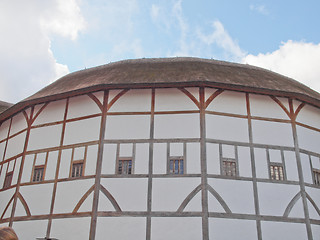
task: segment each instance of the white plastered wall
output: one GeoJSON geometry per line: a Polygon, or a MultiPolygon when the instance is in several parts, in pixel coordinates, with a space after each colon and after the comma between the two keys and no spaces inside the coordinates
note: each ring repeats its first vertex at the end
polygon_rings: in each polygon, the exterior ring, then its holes
{"type": "Polygon", "coordinates": [[[247,142],[249,141],[248,130],[248,123],[246,119],[232,117],[222,116],[216,115],[206,114],[206,134],[207,138],[223,140],[232,141],[247,142]]]}
{"type": "MultiPolygon", "coordinates": [[[[118,99],[111,107],[108,111],[111,112],[150,112],[151,110],[151,90],[149,89],[133,89],[135,90],[130,90],[118,99]]],[[[109,98],[109,103],[116,95],[117,91],[110,91],[109,98]]]]}
{"type": "Polygon", "coordinates": [[[121,115],[119,116],[107,116],[106,124],[106,128],[105,139],[148,139],[150,135],[150,115],[121,115]]]}
{"type": "MultiPolygon", "coordinates": [[[[292,199],[300,191],[300,187],[297,185],[293,185],[277,183],[263,183],[259,182],[257,186],[258,186],[258,191],[260,210],[260,214],[264,215],[283,216],[287,207],[292,199]],[[281,201],[278,200],[281,199],[281,201]]],[[[300,217],[304,217],[303,209],[300,209],[300,217]]]]}
{"type": "Polygon", "coordinates": [[[101,117],[94,117],[96,118],[91,118],[72,122],[68,122],[66,125],[64,141],[65,146],[66,145],[80,143],[92,141],[95,141],[99,139],[101,117]]]}
{"type": "Polygon", "coordinates": [[[96,240],[103,240],[107,238],[111,239],[132,240],[133,238],[138,240],[139,239],[146,239],[146,218],[140,217],[124,217],[118,218],[102,217],[98,217],[97,221],[96,240]]]}
{"type": "MultiPolygon", "coordinates": [[[[209,105],[206,109],[206,110],[210,111],[214,111],[218,112],[235,114],[246,115],[247,115],[246,102],[246,97],[244,93],[229,91],[224,91],[224,92],[217,96],[209,105]]],[[[210,94],[209,96],[206,97],[210,97],[210,94]]]]}
{"type": "Polygon", "coordinates": [[[85,116],[101,113],[101,111],[97,104],[87,95],[82,95],[76,97],[70,98],[69,103],[67,117],[67,119],[70,119],[85,116]]]}
{"type": "Polygon", "coordinates": [[[59,125],[55,125],[44,127],[42,127],[31,129],[28,146],[28,150],[33,150],[44,149],[50,147],[56,147],[60,145],[60,141],[62,129],[62,124],[57,124],[59,125]]]}
{"type": "MultiPolygon", "coordinates": [[[[273,100],[268,96],[254,94],[250,94],[250,106],[251,114],[252,116],[263,117],[274,118],[281,119],[285,119],[289,120],[289,118],[283,109],[273,100]]],[[[283,100],[280,102],[285,103],[285,100],[284,100],[280,98],[279,99],[283,100]]],[[[285,104],[285,106],[288,110],[288,104],[285,104]]]]}
{"type": "Polygon", "coordinates": [[[50,237],[63,240],[66,239],[86,240],[89,239],[90,226],[91,218],[89,217],[83,217],[81,218],[75,218],[57,219],[53,219],[52,223],[52,227],[50,235],[50,237]]]}
{"type": "Polygon", "coordinates": [[[181,91],[177,89],[173,88],[167,88],[165,89],[156,89],[155,102],[155,111],[176,111],[195,110],[199,110],[198,108],[192,100],[185,94],[181,91]]]}
{"type": "Polygon", "coordinates": [[[274,122],[268,121],[256,120],[252,120],[253,143],[264,144],[282,146],[287,146],[294,147],[292,129],[291,124],[287,123],[274,122]]]}
{"type": "Polygon", "coordinates": [[[8,140],[7,148],[5,156],[6,160],[7,159],[11,157],[15,156],[23,152],[24,147],[26,138],[26,132],[24,132],[20,134],[13,137],[8,140]]]}
{"type": "MultiPolygon", "coordinates": [[[[43,215],[48,214],[50,213],[50,209],[52,196],[53,184],[51,183],[49,184],[43,184],[27,186],[21,186],[20,188],[20,192],[23,197],[28,205],[29,209],[30,209],[31,215],[43,215]]],[[[17,209],[15,215],[16,216],[25,216],[25,210],[23,209],[17,209]]]]}
{"type": "Polygon", "coordinates": [[[162,239],[171,240],[182,239],[187,240],[202,239],[202,229],[201,218],[197,217],[172,217],[168,218],[164,217],[159,217],[157,218],[152,218],[151,229],[151,239],[154,240],[164,240],[162,239]]]}
{"type": "MultiPolygon", "coordinates": [[[[54,101],[49,103],[41,112],[35,120],[33,124],[33,125],[37,125],[41,124],[50,123],[61,121],[63,120],[64,116],[66,101],[67,100],[61,100],[59,101],[54,101]]],[[[34,115],[38,113],[44,105],[45,104],[39,104],[41,105],[36,105],[35,108],[34,115]]]]}
{"type": "Polygon", "coordinates": [[[257,237],[256,222],[252,220],[227,219],[218,219],[210,218],[209,221],[209,233],[210,239],[233,240],[237,239],[250,240],[254,240],[258,239],[257,237]]]}
{"type": "Polygon", "coordinates": [[[155,115],[154,120],[154,127],[155,125],[154,134],[155,138],[200,138],[200,121],[199,114],[162,114],[160,115],[155,115]]]}
{"type": "Polygon", "coordinates": [[[295,223],[270,222],[261,221],[261,225],[262,231],[262,236],[264,240],[275,240],[294,239],[307,239],[307,236],[305,224],[295,223]]]}
{"type": "MultiPolygon", "coordinates": [[[[109,191],[114,198],[116,200],[122,211],[147,211],[147,189],[148,189],[147,185],[148,181],[147,178],[119,178],[113,179],[102,179],[101,182],[102,186],[108,191],[109,191]]],[[[102,194],[104,193],[99,193],[102,194]]]]}
{"type": "Polygon", "coordinates": [[[46,236],[46,232],[47,228],[48,220],[35,220],[31,221],[17,221],[13,223],[13,228],[17,234],[20,240],[21,239],[31,240],[39,238],[43,238],[46,236]]]}
{"type": "MultiPolygon", "coordinates": [[[[61,182],[57,184],[56,200],[54,206],[54,213],[72,213],[77,204],[85,193],[92,187],[94,183],[94,179],[83,179],[81,180],[65,182],[61,182]]],[[[82,209],[87,211],[91,211],[92,209],[92,202],[86,201],[83,204],[82,209]]]]}
{"type": "MultiPolygon", "coordinates": [[[[177,211],[180,206],[184,200],[200,183],[200,179],[198,178],[153,178],[152,200],[153,198],[152,207],[152,211],[177,211]]],[[[192,211],[192,209],[189,210],[192,211]]]]}
{"type": "MultiPolygon", "coordinates": [[[[225,202],[230,209],[232,213],[239,213],[254,214],[255,212],[253,194],[253,187],[252,182],[246,181],[242,181],[222,179],[208,179],[208,183],[221,197],[225,202]]],[[[209,209],[211,203],[209,201],[209,209]]]]}

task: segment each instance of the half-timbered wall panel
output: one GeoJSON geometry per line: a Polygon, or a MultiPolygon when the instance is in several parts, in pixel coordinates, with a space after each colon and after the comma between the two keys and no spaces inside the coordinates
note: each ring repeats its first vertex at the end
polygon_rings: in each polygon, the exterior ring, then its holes
{"type": "Polygon", "coordinates": [[[58,122],[63,120],[65,110],[66,100],[59,100],[61,101],[56,101],[50,102],[46,107],[44,104],[38,105],[35,106],[34,115],[39,113],[33,124],[34,125],[50,123],[58,122]]]}
{"type": "Polygon", "coordinates": [[[206,110],[224,113],[238,114],[243,115],[247,115],[246,102],[246,98],[244,93],[235,92],[229,91],[224,91],[219,95],[210,103],[206,109],[206,110]]]}
{"type": "MultiPolygon", "coordinates": [[[[27,186],[21,186],[20,191],[20,192],[28,205],[29,209],[30,209],[31,215],[42,215],[49,214],[51,202],[53,185],[52,183],[48,184],[33,185],[27,186]]],[[[24,213],[25,215],[25,212],[21,212],[24,213]]]]}
{"type": "Polygon", "coordinates": [[[180,206],[184,200],[200,183],[200,178],[154,178],[153,181],[153,187],[152,200],[153,198],[152,206],[152,210],[157,211],[177,211],[180,206]]]}
{"type": "Polygon", "coordinates": [[[165,143],[155,143],[153,149],[153,173],[156,174],[165,174],[167,171],[167,144],[165,143]]]}
{"type": "Polygon", "coordinates": [[[200,174],[201,172],[200,152],[200,144],[198,143],[187,143],[186,146],[186,173],[189,174],[200,174]]]}
{"type": "Polygon", "coordinates": [[[122,115],[120,116],[107,116],[106,125],[106,129],[105,138],[108,139],[148,139],[150,134],[150,115],[122,115]]]}
{"type": "Polygon", "coordinates": [[[47,180],[54,180],[55,178],[56,169],[57,165],[58,157],[58,151],[52,151],[54,152],[49,152],[48,160],[45,173],[44,179],[47,180]]]}
{"type": "Polygon", "coordinates": [[[319,142],[320,144],[320,133],[316,131],[310,129],[304,128],[306,127],[297,126],[297,131],[299,146],[302,149],[318,153],[320,153],[319,142]]]}
{"type": "Polygon", "coordinates": [[[303,174],[304,181],[311,184],[312,183],[313,183],[312,175],[312,171],[310,163],[310,159],[309,155],[304,154],[300,154],[302,170],[303,174]]]}
{"type": "Polygon", "coordinates": [[[119,239],[123,240],[142,239],[146,239],[146,218],[142,217],[124,217],[118,218],[102,217],[98,217],[97,222],[97,226],[96,239],[106,239],[106,236],[108,236],[108,239],[119,239]]]}
{"type": "Polygon", "coordinates": [[[147,207],[147,182],[148,182],[146,178],[119,178],[115,179],[109,178],[111,179],[102,179],[101,182],[102,186],[112,195],[118,204],[122,211],[146,211],[147,207]],[[130,199],[130,201],[127,200],[130,199]]]}
{"type": "Polygon", "coordinates": [[[24,164],[22,173],[21,182],[24,183],[29,182],[31,181],[32,167],[33,169],[34,156],[35,158],[34,154],[30,154],[25,156],[24,164]]]}
{"type": "Polygon", "coordinates": [[[100,117],[97,117],[93,118],[72,122],[68,122],[66,125],[65,133],[64,144],[68,145],[69,144],[83,143],[84,142],[94,141],[99,139],[100,127],[101,118],[100,117]]]}
{"type": "Polygon", "coordinates": [[[18,180],[19,172],[20,171],[21,157],[17,158],[15,161],[11,161],[11,163],[13,166],[12,165],[13,175],[11,185],[17,184],[18,180]]]}
{"type": "Polygon", "coordinates": [[[21,113],[18,114],[12,118],[12,122],[10,132],[10,136],[12,136],[14,134],[18,133],[18,132],[27,128],[27,123],[25,118],[23,114],[21,113]]]}
{"type": "Polygon", "coordinates": [[[311,219],[320,220],[320,211],[319,213],[320,205],[320,189],[318,188],[316,188],[306,187],[306,191],[315,205],[315,206],[313,205],[309,199],[308,200],[308,208],[310,213],[310,217],[311,219]]]}
{"type": "MultiPolygon", "coordinates": [[[[5,210],[6,210],[6,206],[7,206],[11,198],[12,198],[15,191],[15,189],[11,188],[12,189],[8,189],[5,191],[0,191],[0,200],[1,198],[0,205],[0,218],[3,215],[5,210]]],[[[0,187],[2,188],[2,184],[0,187]]],[[[7,211],[8,213],[8,210],[7,211]]]]}
{"type": "Polygon", "coordinates": [[[254,202],[252,182],[247,181],[243,181],[218,179],[208,179],[209,184],[221,197],[229,208],[233,213],[249,213],[254,214],[254,202]],[[236,199],[236,201],[233,200],[236,199]]]}
{"type": "Polygon", "coordinates": [[[54,219],[52,222],[52,227],[51,234],[52,238],[61,239],[61,240],[66,239],[70,239],[85,240],[89,239],[90,225],[90,218],[88,217],[83,217],[81,218],[74,218],[58,219],[54,219]]]}
{"type": "Polygon", "coordinates": [[[58,125],[54,125],[50,126],[31,129],[28,146],[28,150],[35,150],[47,148],[51,147],[55,147],[59,146],[60,142],[61,134],[62,130],[62,126],[63,125],[59,124],[58,125]]]}
{"type": "Polygon", "coordinates": [[[0,164],[3,160],[5,150],[6,142],[6,141],[4,141],[0,143],[0,164]]]}
{"type": "Polygon", "coordinates": [[[85,171],[85,175],[94,175],[96,172],[96,166],[97,158],[98,146],[96,145],[92,145],[94,146],[88,146],[86,162],[85,171]]]}
{"type": "Polygon", "coordinates": [[[178,235],[180,239],[201,239],[202,237],[201,218],[197,217],[172,217],[168,218],[164,217],[157,218],[153,218],[151,225],[151,240],[164,240],[162,239],[170,240],[176,240],[178,235]]]}
{"type": "Polygon", "coordinates": [[[0,189],[3,187],[4,181],[6,175],[8,163],[4,163],[0,168],[0,189]]]}
{"type": "Polygon", "coordinates": [[[10,125],[11,120],[6,120],[5,123],[4,121],[0,127],[0,141],[6,138],[7,138],[10,125]]]}
{"type": "Polygon", "coordinates": [[[134,174],[146,174],[148,173],[149,157],[149,144],[143,143],[141,144],[136,144],[136,150],[134,160],[134,174]]]}
{"type": "Polygon", "coordinates": [[[116,173],[116,169],[117,151],[117,145],[115,144],[105,144],[104,147],[102,165],[102,174],[114,174],[116,173]]]}
{"type": "Polygon", "coordinates": [[[19,238],[24,239],[32,239],[43,238],[45,237],[47,228],[48,220],[34,220],[32,221],[20,221],[14,222],[12,227],[13,227],[17,234],[19,238]]]}
{"type": "Polygon", "coordinates": [[[309,105],[305,105],[300,111],[298,115],[297,116],[296,121],[313,127],[320,129],[320,111],[319,109],[309,105]]]}
{"type": "Polygon", "coordinates": [[[74,97],[69,99],[68,113],[67,118],[70,119],[94,114],[101,113],[101,111],[96,103],[87,95],[80,95],[82,96],[74,97]]]}
{"type": "Polygon", "coordinates": [[[295,152],[291,151],[284,151],[285,165],[286,174],[287,180],[299,181],[299,179],[297,165],[296,159],[295,152]]]}
{"type": "Polygon", "coordinates": [[[24,132],[20,134],[13,137],[8,140],[7,149],[5,155],[5,159],[7,159],[17,155],[23,152],[24,144],[25,146],[25,141],[26,133],[24,132]]]}
{"type": "Polygon", "coordinates": [[[167,89],[156,89],[155,104],[155,111],[178,111],[195,110],[199,110],[195,103],[184,93],[181,90],[173,88],[169,88],[167,89]]]}
{"type": "Polygon", "coordinates": [[[263,239],[268,240],[274,240],[293,239],[308,239],[306,231],[305,224],[296,223],[278,222],[272,222],[262,221],[261,223],[262,231],[262,235],[263,239]]]}
{"type": "MultiPolygon", "coordinates": [[[[258,193],[259,197],[260,213],[264,215],[283,216],[286,210],[286,209],[290,202],[300,190],[299,186],[295,185],[267,183],[262,183],[258,183],[258,193]],[[283,201],[279,201],[280,198],[283,201]]],[[[303,217],[303,209],[300,209],[301,216],[299,217],[303,217]]]]}
{"type": "Polygon", "coordinates": [[[220,174],[220,160],[219,145],[217,144],[207,143],[206,147],[207,155],[206,160],[207,158],[207,170],[208,174],[220,174]]]}
{"type": "Polygon", "coordinates": [[[292,126],[288,123],[272,122],[268,121],[252,120],[253,142],[255,143],[272,145],[283,146],[288,146],[292,147],[294,146],[293,141],[292,126]]]}
{"type": "MultiPolygon", "coordinates": [[[[77,204],[85,193],[91,188],[94,183],[94,179],[80,179],[76,181],[60,182],[59,182],[57,186],[56,200],[54,204],[54,213],[72,213],[75,208],[77,204]]],[[[88,209],[91,209],[92,204],[91,206],[88,206],[88,209]]]]}
{"type": "Polygon", "coordinates": [[[209,218],[209,229],[210,229],[209,233],[210,239],[215,239],[232,240],[236,239],[255,240],[259,238],[257,238],[256,227],[256,222],[251,220],[235,219],[229,219],[209,218]]]}
{"type": "Polygon", "coordinates": [[[256,170],[256,174],[257,178],[269,178],[269,173],[268,175],[269,170],[267,158],[267,154],[266,149],[262,148],[255,148],[254,151],[255,160],[256,170]]]}
{"type": "Polygon", "coordinates": [[[283,109],[272,99],[268,96],[254,94],[250,94],[250,106],[251,114],[252,116],[263,117],[274,118],[281,119],[285,119],[289,120],[288,116],[287,115],[283,109]]]}
{"type": "Polygon", "coordinates": [[[252,177],[252,169],[251,162],[250,149],[247,147],[238,147],[238,159],[239,171],[239,175],[243,177],[252,177]]]}
{"type": "Polygon", "coordinates": [[[163,115],[155,115],[155,134],[154,132],[155,138],[200,138],[200,121],[199,114],[165,114],[163,115]]]}
{"type": "Polygon", "coordinates": [[[108,111],[111,112],[150,112],[151,110],[151,90],[149,89],[140,89],[136,90],[130,90],[118,99],[111,107],[108,111]]]}
{"type": "Polygon", "coordinates": [[[223,140],[234,141],[247,142],[249,141],[248,132],[248,124],[246,119],[237,118],[231,117],[206,114],[206,134],[207,138],[223,140]]]}
{"type": "Polygon", "coordinates": [[[66,150],[62,150],[61,157],[60,167],[59,170],[59,178],[68,178],[70,175],[71,166],[72,154],[72,149],[64,149],[66,150]]]}

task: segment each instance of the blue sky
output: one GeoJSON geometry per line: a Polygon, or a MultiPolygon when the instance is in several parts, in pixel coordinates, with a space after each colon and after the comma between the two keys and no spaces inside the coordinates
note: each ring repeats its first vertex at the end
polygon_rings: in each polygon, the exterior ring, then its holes
{"type": "Polygon", "coordinates": [[[188,56],[215,59],[257,65],[280,73],[300,81],[320,92],[320,14],[320,1],[316,0],[219,0],[153,0],[51,0],[47,1],[37,0],[1,0],[0,5],[0,73],[1,79],[0,100],[14,102],[22,100],[67,73],[124,59],[158,57],[175,57],[188,56]]]}

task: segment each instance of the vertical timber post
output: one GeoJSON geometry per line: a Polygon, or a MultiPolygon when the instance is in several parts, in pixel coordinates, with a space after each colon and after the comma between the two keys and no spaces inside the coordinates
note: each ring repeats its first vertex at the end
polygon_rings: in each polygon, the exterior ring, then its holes
{"type": "Polygon", "coordinates": [[[200,87],[199,91],[200,101],[200,140],[201,162],[201,183],[202,213],[202,232],[203,240],[209,240],[209,222],[208,215],[209,217],[208,210],[208,202],[207,181],[207,171],[206,150],[206,137],[205,116],[205,96],[204,87],[200,87]]]}
{"type": "Polygon", "coordinates": [[[100,127],[100,131],[98,147],[98,153],[96,167],[96,173],[94,187],[93,203],[92,208],[92,212],[89,237],[90,240],[94,240],[95,239],[96,231],[97,219],[98,205],[100,188],[101,174],[102,162],[104,145],[104,141],[106,125],[107,112],[108,102],[108,92],[104,91],[103,105],[102,109],[102,113],[100,127]]]}

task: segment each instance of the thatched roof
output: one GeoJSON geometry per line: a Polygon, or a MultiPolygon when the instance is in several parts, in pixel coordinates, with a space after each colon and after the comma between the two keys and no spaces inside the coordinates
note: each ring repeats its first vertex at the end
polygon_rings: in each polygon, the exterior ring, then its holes
{"type": "Polygon", "coordinates": [[[292,79],[270,71],[249,65],[239,64],[206,59],[192,58],[160,58],[158,59],[142,59],[121,61],[83,70],[69,74],[59,79],[33,95],[20,102],[5,112],[0,117],[0,121],[12,114],[30,105],[42,102],[59,99],[66,97],[109,88],[131,88],[193,86],[204,86],[256,93],[269,94],[277,96],[291,97],[320,107],[320,94],[314,91],[302,84],[292,79]]]}

